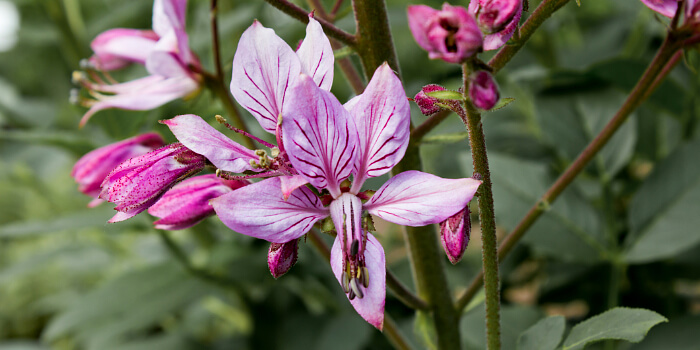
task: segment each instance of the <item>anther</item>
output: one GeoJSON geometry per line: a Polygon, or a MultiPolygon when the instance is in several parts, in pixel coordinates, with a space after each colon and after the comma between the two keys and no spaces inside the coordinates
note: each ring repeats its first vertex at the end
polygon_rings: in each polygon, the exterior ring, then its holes
{"type": "Polygon", "coordinates": [[[255,155],[256,155],[260,157],[266,156],[266,151],[261,149],[256,149],[255,151],[255,155]]]}
{"type": "Polygon", "coordinates": [[[80,90],[75,88],[74,88],[70,90],[69,102],[74,105],[79,105],[80,103],[80,90]]]}
{"type": "Polygon", "coordinates": [[[254,169],[256,169],[260,167],[255,161],[256,160],[251,159],[249,162],[250,166],[254,169]]]}
{"type": "Polygon", "coordinates": [[[278,147],[273,147],[271,150],[271,155],[274,159],[275,158],[280,154],[280,151],[278,147]]]}
{"type": "Polygon", "coordinates": [[[355,294],[353,291],[354,290],[350,290],[348,294],[348,296],[349,300],[353,300],[354,299],[356,295],[355,294]]]}
{"type": "Polygon", "coordinates": [[[80,60],[79,64],[81,69],[93,69],[94,67],[92,63],[91,63],[89,59],[84,58],[80,60]]]}
{"type": "Polygon", "coordinates": [[[360,273],[360,280],[362,284],[365,288],[368,288],[369,284],[369,276],[368,269],[365,267],[361,267],[363,268],[359,269],[360,273]]]}
{"type": "Polygon", "coordinates": [[[221,177],[222,170],[218,168],[217,168],[215,173],[216,175],[216,177],[221,177]]]}
{"type": "Polygon", "coordinates": [[[278,117],[277,126],[281,126],[282,124],[283,118],[282,114],[279,114],[278,117]]]}
{"type": "Polygon", "coordinates": [[[72,83],[75,84],[79,84],[85,80],[86,78],[84,73],[80,71],[73,71],[72,76],[72,83]]]}
{"type": "Polygon", "coordinates": [[[353,293],[360,299],[362,299],[364,295],[360,288],[358,284],[359,282],[356,278],[352,278],[350,282],[350,288],[353,293]]]}
{"type": "Polygon", "coordinates": [[[221,124],[225,124],[224,125],[227,123],[224,117],[220,115],[215,115],[215,119],[221,124]]]}
{"type": "Polygon", "coordinates": [[[350,281],[348,276],[346,272],[344,271],[343,270],[341,277],[342,286],[343,290],[346,294],[349,292],[349,285],[350,281]]]}

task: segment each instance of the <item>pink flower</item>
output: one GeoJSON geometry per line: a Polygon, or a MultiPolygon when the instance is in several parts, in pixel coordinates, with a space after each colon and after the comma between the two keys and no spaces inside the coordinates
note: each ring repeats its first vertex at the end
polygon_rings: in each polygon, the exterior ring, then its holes
{"type": "Polygon", "coordinates": [[[301,73],[295,85],[289,88],[281,128],[291,163],[302,178],[320,192],[328,193],[330,203],[327,207],[314,192],[304,185],[294,189],[286,200],[280,190],[281,178],[269,178],[211,200],[217,214],[228,227],[237,232],[276,243],[288,243],[306,234],[316,222],[330,216],[338,233],[331,254],[331,267],[352,305],[362,317],[377,328],[382,330],[385,298],[385,261],[383,247],[363,223],[363,216],[370,214],[401,225],[420,226],[441,222],[463,209],[472,198],[480,182],[473,179],[443,179],[433,175],[416,171],[409,171],[396,175],[381,187],[367,202],[363,203],[361,189],[367,179],[385,174],[402,159],[409,141],[410,109],[401,83],[388,65],[384,64],[376,70],[364,93],[352,99],[343,106],[331,93],[320,88],[312,77],[301,73]],[[341,182],[352,176],[352,187],[341,187],[341,182]]]}
{"type": "Polygon", "coordinates": [[[296,52],[270,29],[263,27],[257,20],[241,36],[233,61],[231,92],[235,99],[256,118],[264,130],[277,135],[279,148],[285,150],[278,128],[278,121],[289,101],[287,92],[295,83],[300,73],[310,76],[318,86],[329,92],[332,85],[334,69],[334,55],[328,39],[323,32],[321,25],[310,14],[305,37],[296,52]]]}
{"type": "Polygon", "coordinates": [[[161,218],[154,223],[156,229],[171,230],[181,230],[195,225],[205,218],[214,214],[214,210],[208,201],[239,188],[248,185],[249,181],[239,180],[227,180],[220,178],[213,174],[191,177],[179,183],[166,192],[155,204],[148,209],[148,214],[161,218]]]}
{"type": "Polygon", "coordinates": [[[76,163],[71,173],[71,175],[79,185],[79,190],[85,194],[95,198],[88,206],[93,207],[103,201],[97,198],[101,190],[100,186],[107,175],[122,162],[130,158],[142,155],[164,145],[163,139],[156,133],[147,133],[93,150],[82,157],[76,163]]]}
{"type": "Polygon", "coordinates": [[[99,198],[118,204],[115,208],[118,212],[109,222],[116,222],[125,220],[134,216],[151,206],[168,190],[178,182],[204,169],[206,159],[188,149],[180,143],[175,143],[157,149],[141,156],[131,158],[118,165],[103,181],[99,198]]]}
{"type": "Polygon", "coordinates": [[[517,28],[522,14],[522,0],[472,0],[469,5],[468,9],[470,14],[477,18],[480,27],[485,34],[483,48],[485,51],[497,49],[504,45],[512,36],[517,28]]]}
{"type": "Polygon", "coordinates": [[[428,52],[431,59],[439,58],[451,63],[460,63],[481,50],[483,40],[481,32],[476,22],[464,7],[452,6],[446,3],[440,11],[424,5],[413,5],[408,7],[408,17],[410,29],[417,43],[428,52]]]}
{"type": "Polygon", "coordinates": [[[486,71],[478,71],[469,76],[469,81],[470,81],[468,94],[473,104],[478,108],[484,110],[489,110],[495,107],[499,99],[499,94],[498,87],[492,75],[486,71]]]}
{"type": "Polygon", "coordinates": [[[467,247],[470,237],[470,231],[471,225],[469,208],[465,207],[464,209],[440,223],[440,229],[441,243],[448,258],[453,265],[460,261],[467,247]]]}
{"type": "MultiPolygon", "coordinates": [[[[700,1],[696,0],[687,0],[685,4],[685,10],[682,15],[683,23],[681,27],[685,27],[695,31],[697,31],[700,26],[700,1]]],[[[647,7],[660,14],[669,18],[673,18],[678,8],[679,0],[641,0],[647,7]]]]}
{"type": "Polygon", "coordinates": [[[296,262],[298,255],[298,239],[294,239],[285,243],[271,243],[268,252],[268,264],[270,271],[274,278],[278,278],[287,273],[296,262]]]}
{"type": "Polygon", "coordinates": [[[95,71],[90,72],[92,80],[79,72],[74,73],[74,80],[89,90],[94,100],[82,100],[80,103],[90,108],[81,120],[80,125],[84,125],[95,113],[103,109],[116,108],[131,110],[150,110],[178,98],[186,98],[199,92],[202,81],[200,63],[188,47],[188,38],[184,28],[186,0],[154,0],[153,32],[123,29],[114,29],[103,33],[96,38],[92,45],[96,53],[90,60],[96,68],[106,70],[119,68],[131,62],[144,64],[149,75],[129,82],[110,84],[103,81],[95,71]]]}

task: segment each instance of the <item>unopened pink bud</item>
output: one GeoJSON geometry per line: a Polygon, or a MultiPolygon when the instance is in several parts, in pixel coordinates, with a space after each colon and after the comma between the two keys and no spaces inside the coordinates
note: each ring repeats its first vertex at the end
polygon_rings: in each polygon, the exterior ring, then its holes
{"type": "Polygon", "coordinates": [[[209,200],[219,197],[236,189],[251,184],[246,180],[228,180],[218,177],[214,173],[190,178],[179,183],[166,192],[155,204],[148,209],[148,213],[159,218],[154,224],[156,229],[171,230],[181,230],[195,225],[205,218],[214,214],[214,208],[209,204],[209,200]]]}
{"type": "Polygon", "coordinates": [[[465,251],[469,241],[471,224],[470,219],[470,212],[468,207],[465,207],[465,209],[460,211],[446,220],[440,223],[441,242],[448,258],[453,265],[460,261],[465,251]]]}
{"type": "Polygon", "coordinates": [[[442,10],[437,10],[424,5],[413,5],[408,7],[408,14],[409,26],[414,37],[418,44],[429,53],[431,59],[439,58],[451,63],[460,63],[480,50],[483,42],[482,34],[476,22],[465,8],[444,3],[442,10]]]}
{"type": "Polygon", "coordinates": [[[470,82],[469,87],[469,96],[473,104],[478,108],[482,110],[489,110],[496,106],[499,99],[499,94],[498,87],[492,75],[489,72],[481,70],[474,73],[469,77],[470,82]]]}
{"type": "MultiPolygon", "coordinates": [[[[87,195],[97,198],[100,193],[102,183],[109,173],[121,163],[131,158],[145,154],[155,149],[164,145],[164,141],[160,135],[156,133],[146,133],[115,143],[96,149],[86,154],[77,161],[72,171],[71,175],[79,185],[79,190],[87,195]]],[[[98,199],[90,203],[90,207],[98,204],[102,201],[98,199]]]]}
{"type": "Polygon", "coordinates": [[[479,8],[477,12],[477,21],[482,31],[486,34],[492,34],[501,31],[512,22],[516,15],[521,10],[522,4],[522,0],[481,0],[479,8]]]}
{"type": "Polygon", "coordinates": [[[436,99],[425,94],[436,91],[443,91],[446,89],[440,85],[434,84],[430,84],[425,86],[418,94],[416,94],[414,99],[416,103],[419,107],[421,111],[424,115],[429,116],[434,114],[441,110],[441,107],[435,104],[440,100],[436,99]]]}
{"type": "Polygon", "coordinates": [[[163,194],[178,182],[202,170],[206,163],[206,158],[190,150],[180,143],[175,143],[157,149],[144,155],[132,158],[118,165],[103,181],[100,198],[117,204],[115,208],[118,212],[109,222],[118,222],[132,217],[145,210],[158,201],[163,194]]]}
{"type": "Polygon", "coordinates": [[[271,243],[268,254],[268,264],[270,271],[274,278],[278,278],[288,272],[291,268],[296,263],[298,255],[298,239],[292,239],[294,240],[284,243],[271,243]]]}

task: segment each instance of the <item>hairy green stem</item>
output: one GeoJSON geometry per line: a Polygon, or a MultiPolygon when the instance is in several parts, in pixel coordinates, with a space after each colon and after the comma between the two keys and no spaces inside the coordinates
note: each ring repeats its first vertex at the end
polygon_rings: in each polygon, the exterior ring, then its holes
{"type": "MultiPolygon", "coordinates": [[[[404,234],[409,249],[411,265],[418,295],[427,302],[435,325],[438,345],[439,349],[444,350],[460,349],[459,318],[455,310],[445,274],[443,262],[444,256],[439,247],[434,226],[414,227],[403,226],[404,234]]],[[[387,62],[398,75],[398,63],[393,43],[384,0],[354,0],[353,5],[358,31],[356,51],[360,56],[365,72],[369,77],[383,62],[387,62]]],[[[422,167],[419,150],[415,143],[410,143],[403,159],[391,172],[396,173],[407,170],[420,170],[422,167]]]]}
{"type": "Polygon", "coordinates": [[[385,0],[353,0],[353,7],[356,21],[357,35],[356,34],[357,42],[356,51],[359,55],[362,61],[366,76],[368,81],[376,69],[386,61],[399,77],[401,77],[399,66],[394,46],[390,27],[388,19],[385,0]]]}
{"type": "MultiPolygon", "coordinates": [[[[356,40],[355,36],[344,31],[338,28],[328,21],[322,18],[316,18],[323,28],[326,35],[330,36],[347,45],[354,48],[356,45],[356,40]]],[[[304,23],[308,23],[308,17],[309,13],[302,8],[286,0],[264,0],[281,11],[299,20],[304,23]]]]}
{"type": "MultiPolygon", "coordinates": [[[[662,78],[669,73],[671,69],[664,69],[670,64],[675,64],[674,57],[683,44],[683,38],[677,38],[674,32],[670,32],[654,58],[621,107],[600,133],[590,142],[577,158],[545,193],[530,209],[525,216],[499,246],[499,261],[503,260],[527,231],[551,204],[588,164],[591,160],[606,144],[627,118],[646,98],[660,83],[662,78]]],[[[471,283],[467,290],[459,298],[456,306],[458,310],[462,310],[469,302],[481,286],[483,270],[471,283]]]]}
{"type": "MultiPolygon", "coordinates": [[[[479,213],[482,241],[482,255],[484,275],[487,341],[487,350],[497,350],[501,348],[500,333],[500,287],[498,265],[498,247],[492,189],[484,132],[480,113],[468,98],[464,104],[466,112],[465,122],[469,133],[469,141],[473,160],[474,172],[480,174],[482,182],[478,190],[479,213]]],[[[464,91],[469,91],[469,66],[466,62],[463,67],[464,91]]]]}
{"type": "Polygon", "coordinates": [[[552,15],[556,11],[569,2],[569,0],[543,0],[519,29],[519,38],[512,43],[503,46],[495,56],[488,63],[493,69],[495,73],[505,66],[527,41],[531,37],[544,21],[552,15]]]}

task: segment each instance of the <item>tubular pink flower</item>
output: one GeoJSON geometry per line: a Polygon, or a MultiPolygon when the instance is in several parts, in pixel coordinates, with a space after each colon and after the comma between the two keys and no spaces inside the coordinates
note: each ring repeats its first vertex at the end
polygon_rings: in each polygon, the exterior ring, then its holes
{"type": "Polygon", "coordinates": [[[478,108],[484,110],[489,110],[495,107],[500,97],[497,85],[492,75],[486,71],[481,70],[474,73],[469,77],[470,82],[468,94],[473,104],[478,108]]]}
{"type": "Polygon", "coordinates": [[[468,10],[470,14],[476,18],[479,23],[480,28],[484,31],[485,35],[483,45],[484,51],[494,50],[503,46],[512,36],[517,28],[522,15],[522,0],[472,0],[469,5],[468,10]]]}
{"type": "Polygon", "coordinates": [[[417,226],[441,222],[463,209],[472,198],[480,182],[473,179],[446,179],[416,171],[404,172],[390,179],[364,204],[360,198],[362,186],[367,178],[385,174],[402,159],[409,140],[410,109],[401,84],[388,65],[384,64],[377,69],[363,94],[354,98],[344,106],[330,93],[319,87],[312,77],[302,74],[297,79],[297,83],[289,89],[281,128],[290,161],[299,175],[320,192],[326,190],[330,193],[330,203],[326,208],[316,194],[304,185],[292,191],[287,200],[280,190],[281,180],[277,178],[267,179],[224,195],[211,201],[216,213],[229,228],[240,233],[278,243],[286,243],[303,236],[318,221],[330,216],[336,228],[337,236],[331,252],[331,268],[354,308],[367,322],[382,330],[385,296],[385,258],[381,245],[370,233],[365,216],[370,213],[399,224],[417,226]],[[341,181],[353,176],[353,185],[349,188],[340,186],[341,181]]]}
{"type": "Polygon", "coordinates": [[[470,231],[471,225],[469,208],[465,206],[465,209],[452,216],[446,220],[440,223],[440,229],[441,243],[448,258],[452,264],[458,263],[461,259],[467,247],[470,237],[470,231]]]}
{"type": "MultiPolygon", "coordinates": [[[[679,0],[641,0],[645,5],[654,11],[666,17],[671,18],[675,15],[678,5],[679,0]]],[[[691,5],[690,3],[686,5],[691,5]]]]}
{"type": "Polygon", "coordinates": [[[89,62],[95,69],[103,71],[109,71],[122,68],[132,63],[144,64],[149,53],[154,47],[159,38],[157,34],[151,30],[142,30],[117,28],[105,31],[97,36],[91,43],[91,47],[94,52],[93,56],[89,58],[89,62]]]}
{"type": "Polygon", "coordinates": [[[178,98],[186,98],[197,93],[201,87],[202,78],[199,73],[201,66],[198,60],[191,51],[188,44],[188,37],[184,27],[186,0],[154,0],[153,31],[144,31],[124,29],[114,29],[100,34],[93,42],[94,56],[89,60],[98,70],[107,70],[119,68],[131,62],[144,64],[149,76],[125,83],[111,84],[105,83],[97,74],[92,74],[93,82],[80,73],[74,74],[74,80],[89,90],[94,100],[85,100],[81,103],[90,108],[80,121],[82,127],[94,114],[103,109],[116,108],[130,110],[150,110],[178,98]]]}
{"type": "Polygon", "coordinates": [[[270,271],[274,278],[278,278],[287,273],[296,262],[298,255],[298,239],[294,239],[285,243],[271,243],[268,252],[268,264],[270,271]]]}
{"type": "Polygon", "coordinates": [[[450,63],[460,63],[481,50],[483,41],[481,32],[475,20],[464,7],[452,6],[446,3],[440,11],[424,5],[416,5],[408,6],[408,19],[410,29],[417,43],[428,52],[431,59],[441,59],[450,63]]]}
{"type": "Polygon", "coordinates": [[[193,152],[178,142],[160,148],[143,155],[129,159],[118,165],[104,180],[99,198],[118,204],[115,208],[119,212],[108,222],[116,222],[125,220],[134,216],[151,206],[168,190],[178,182],[204,169],[206,159],[202,156],[193,152]]]}
{"type": "Polygon", "coordinates": [[[148,213],[161,219],[154,222],[155,228],[166,230],[181,230],[195,225],[205,218],[214,214],[214,210],[208,202],[213,199],[249,184],[250,182],[242,180],[231,181],[220,178],[213,174],[191,177],[179,183],[166,192],[155,204],[148,209],[148,213]]]}
{"type": "Polygon", "coordinates": [[[109,173],[121,163],[133,157],[145,154],[164,145],[164,141],[160,135],[156,133],[146,133],[115,143],[96,149],[86,154],[77,161],[72,171],[71,175],[79,185],[79,190],[85,194],[95,198],[88,206],[92,207],[102,202],[98,197],[101,191],[100,186],[109,173]]]}

